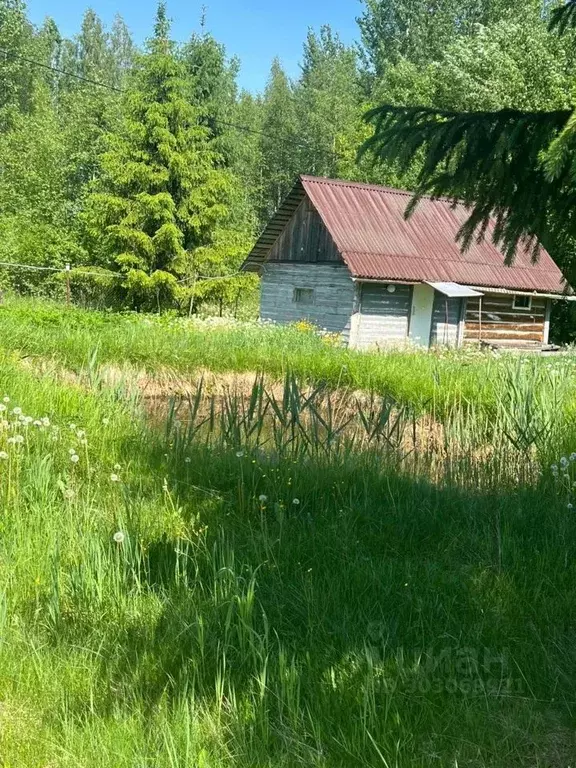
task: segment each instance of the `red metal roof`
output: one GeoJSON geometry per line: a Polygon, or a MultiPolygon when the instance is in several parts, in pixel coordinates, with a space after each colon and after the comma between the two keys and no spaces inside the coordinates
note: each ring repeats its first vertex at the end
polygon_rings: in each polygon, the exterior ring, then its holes
{"type": "Polygon", "coordinates": [[[466,252],[462,253],[456,239],[457,233],[470,214],[463,205],[454,207],[450,201],[424,198],[408,221],[403,217],[412,193],[372,185],[302,176],[300,180],[303,189],[319,213],[354,277],[378,280],[426,281],[449,281],[471,285],[564,294],[568,288],[560,270],[546,251],[542,249],[537,263],[533,264],[529,253],[519,252],[512,266],[505,266],[503,253],[490,241],[490,227],[486,239],[479,243],[474,241],[466,252]]]}

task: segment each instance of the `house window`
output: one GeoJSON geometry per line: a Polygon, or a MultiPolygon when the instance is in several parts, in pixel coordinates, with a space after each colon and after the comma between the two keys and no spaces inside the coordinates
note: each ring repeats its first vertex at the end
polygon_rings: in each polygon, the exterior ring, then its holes
{"type": "Polygon", "coordinates": [[[532,305],[532,297],[525,295],[514,295],[513,309],[530,310],[532,305]]]}
{"type": "Polygon", "coordinates": [[[305,305],[312,305],[314,302],[314,289],[310,288],[294,288],[293,298],[293,302],[298,304],[305,305]]]}

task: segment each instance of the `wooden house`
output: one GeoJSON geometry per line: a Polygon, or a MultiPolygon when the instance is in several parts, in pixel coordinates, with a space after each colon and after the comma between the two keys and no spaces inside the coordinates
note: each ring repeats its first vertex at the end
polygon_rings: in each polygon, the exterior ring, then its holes
{"type": "Polygon", "coordinates": [[[445,200],[423,199],[410,219],[404,217],[411,193],[372,185],[302,176],[263,232],[244,264],[244,269],[258,271],[262,276],[261,317],[283,324],[305,319],[328,331],[341,334],[348,346],[363,348],[393,344],[440,345],[459,346],[467,342],[483,341],[497,346],[540,348],[548,344],[552,300],[574,297],[561,272],[544,248],[535,264],[528,253],[520,252],[512,266],[505,266],[503,253],[492,243],[490,227],[483,242],[474,242],[463,254],[455,237],[468,216],[468,211],[445,200]]]}

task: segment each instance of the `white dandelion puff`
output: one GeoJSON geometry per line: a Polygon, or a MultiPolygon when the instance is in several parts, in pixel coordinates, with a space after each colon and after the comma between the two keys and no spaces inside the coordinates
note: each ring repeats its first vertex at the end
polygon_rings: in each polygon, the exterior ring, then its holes
{"type": "Polygon", "coordinates": [[[185,459],[185,463],[191,463],[191,459],[190,457],[186,457],[185,459]]]}
{"type": "Polygon", "coordinates": [[[121,465],[118,463],[116,463],[113,468],[114,468],[115,471],[119,471],[121,469],[121,465]]]}
{"type": "Polygon", "coordinates": [[[573,504],[569,502],[567,505],[567,509],[569,510],[573,510],[573,504]]]}
{"type": "Polygon", "coordinates": [[[300,500],[298,498],[294,498],[292,502],[292,504],[296,506],[300,505],[300,500]]]}
{"type": "Polygon", "coordinates": [[[24,442],[24,436],[22,435],[17,435],[13,437],[15,444],[23,444],[24,442]]]}
{"type": "Polygon", "coordinates": [[[12,412],[14,414],[12,415],[18,416],[22,415],[22,408],[20,407],[15,407],[12,412]]]}
{"type": "Polygon", "coordinates": [[[0,412],[5,412],[7,409],[6,405],[5,405],[2,403],[0,403],[0,412]]]}
{"type": "Polygon", "coordinates": [[[6,394],[3,398],[3,402],[6,404],[10,402],[10,399],[6,394]]]}
{"type": "Polygon", "coordinates": [[[85,437],[85,431],[81,429],[78,429],[76,432],[76,437],[80,440],[85,437]]]}
{"type": "Polygon", "coordinates": [[[80,458],[78,454],[74,454],[70,456],[70,460],[75,464],[79,462],[80,458]]]}
{"type": "Polygon", "coordinates": [[[113,541],[117,544],[123,544],[125,540],[125,536],[124,532],[120,531],[118,531],[114,533],[113,537],[113,541]]]}
{"type": "Polygon", "coordinates": [[[244,451],[241,450],[236,452],[236,457],[239,458],[243,458],[245,454],[244,455],[244,451]]]}
{"type": "Polygon", "coordinates": [[[46,416],[41,419],[42,426],[47,427],[51,426],[50,425],[50,419],[46,416]]]}
{"type": "Polygon", "coordinates": [[[103,417],[102,419],[102,423],[105,427],[106,426],[110,423],[110,419],[107,417],[103,417]]]}
{"type": "Polygon", "coordinates": [[[268,497],[264,494],[262,494],[258,497],[261,504],[265,504],[268,500],[268,497]]]}
{"type": "Polygon", "coordinates": [[[33,422],[33,417],[29,416],[23,416],[21,419],[24,425],[25,424],[27,426],[33,422]]]}
{"type": "Polygon", "coordinates": [[[568,466],[569,462],[569,460],[565,457],[563,456],[560,460],[560,464],[561,468],[565,468],[568,466]]]}
{"type": "Polygon", "coordinates": [[[69,428],[71,431],[75,431],[77,428],[76,424],[72,423],[69,424],[69,428]]]}
{"type": "Polygon", "coordinates": [[[76,454],[76,449],[74,448],[69,448],[68,452],[71,456],[75,454],[76,454]]]}
{"type": "Polygon", "coordinates": [[[4,451],[0,451],[0,460],[7,460],[8,458],[8,453],[4,451]]]}
{"type": "Polygon", "coordinates": [[[120,480],[119,474],[113,473],[110,476],[111,483],[112,482],[119,482],[120,480]]]}
{"type": "Polygon", "coordinates": [[[39,420],[34,420],[33,425],[33,426],[38,427],[42,427],[42,422],[39,420]]]}

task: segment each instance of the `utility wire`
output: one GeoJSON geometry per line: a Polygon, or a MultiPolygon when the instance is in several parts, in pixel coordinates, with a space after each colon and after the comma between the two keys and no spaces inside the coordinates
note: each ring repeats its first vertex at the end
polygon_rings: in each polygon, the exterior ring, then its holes
{"type": "MultiPolygon", "coordinates": [[[[319,154],[338,158],[342,156],[334,150],[330,150],[316,149],[307,143],[284,137],[267,133],[264,131],[230,122],[214,117],[208,117],[211,122],[235,129],[242,132],[261,136],[272,139],[285,144],[287,143],[297,147],[315,152],[319,154]]],[[[73,78],[91,85],[113,91],[119,93],[127,93],[127,90],[114,86],[110,84],[88,78],[78,74],[66,71],[57,67],[28,58],[17,53],[0,47],[0,53],[4,54],[7,62],[9,56],[20,60],[33,66],[37,66],[46,70],[55,72],[68,77],[73,78]]]]}

